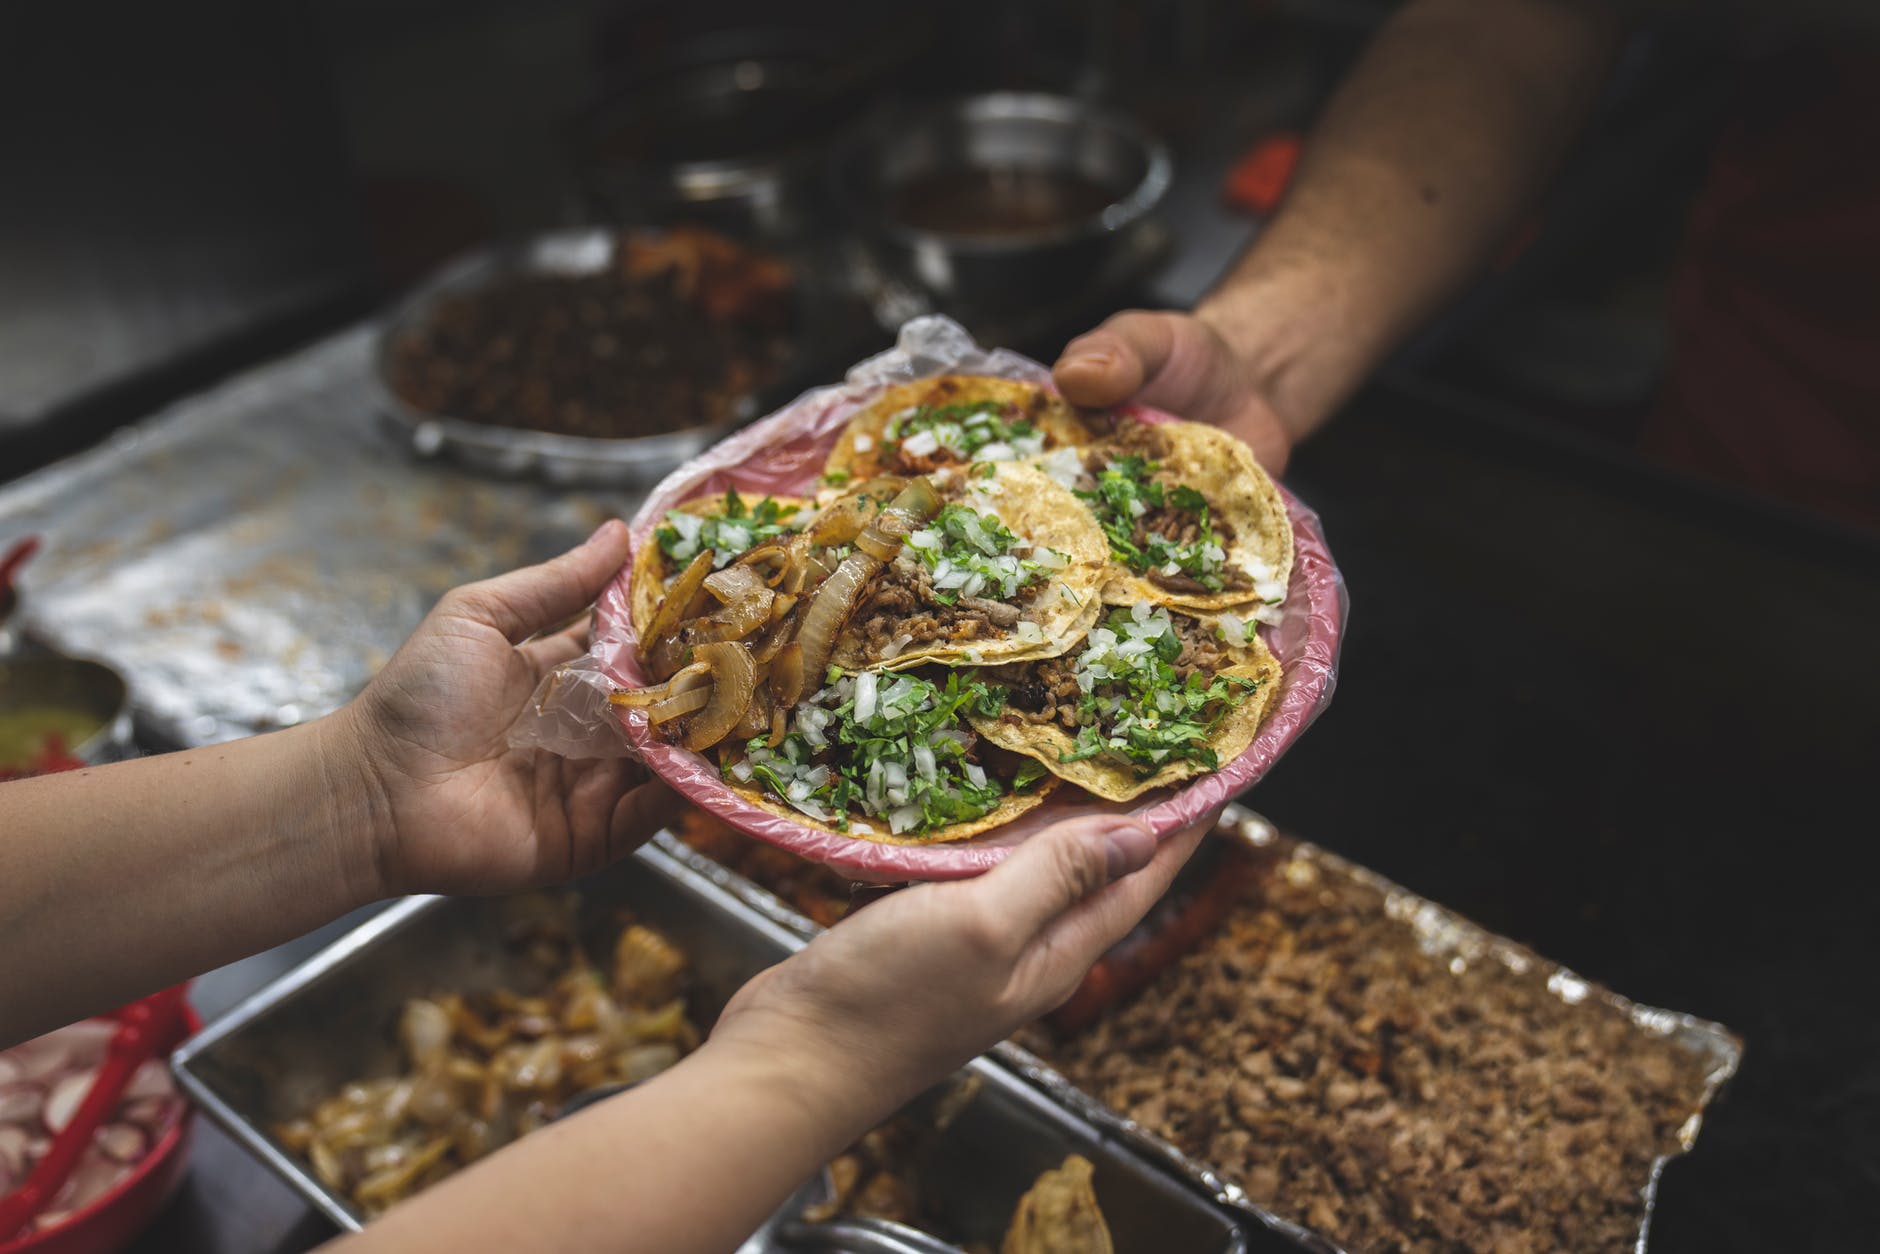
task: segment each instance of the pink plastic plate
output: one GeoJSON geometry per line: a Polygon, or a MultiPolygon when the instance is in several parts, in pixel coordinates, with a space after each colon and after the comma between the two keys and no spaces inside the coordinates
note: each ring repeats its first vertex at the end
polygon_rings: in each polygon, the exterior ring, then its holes
{"type": "MultiPolygon", "coordinates": [[[[1343,586],[1315,513],[1281,488],[1295,532],[1295,558],[1282,624],[1261,631],[1283,667],[1278,704],[1249,748],[1223,768],[1178,788],[1160,789],[1123,804],[1101,801],[1069,785],[1061,786],[1043,804],[1009,824],[968,840],[924,845],[892,845],[831,833],[798,824],[752,804],[724,784],[715,761],[654,738],[643,710],[615,710],[637,755],[684,797],[745,833],[861,878],[887,881],[951,879],[976,875],[996,864],[1018,843],[1052,822],[1083,813],[1131,813],[1164,837],[1202,819],[1260,779],[1329,702],[1335,682],[1339,642],[1346,608],[1343,586]]],[[[877,389],[849,387],[812,393],[703,454],[661,483],[631,523],[635,550],[647,542],[667,510],[686,500],[734,487],[744,495],[813,495],[822,468],[845,423],[877,389]]],[[[601,596],[596,613],[594,656],[603,675],[621,687],[645,685],[629,611],[630,565],[601,596]]],[[[1167,421],[1170,415],[1137,408],[1126,412],[1143,422],[1167,421]]]]}

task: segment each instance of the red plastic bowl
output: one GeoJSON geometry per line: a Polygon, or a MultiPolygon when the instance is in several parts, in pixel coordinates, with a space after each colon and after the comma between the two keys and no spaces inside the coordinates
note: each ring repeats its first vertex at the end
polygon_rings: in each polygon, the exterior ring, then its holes
{"type": "MultiPolygon", "coordinates": [[[[188,1166],[195,1110],[178,1091],[178,1115],[152,1148],[116,1186],[62,1224],[0,1244],[0,1254],[112,1254],[127,1247],[157,1216],[178,1186],[188,1166]]],[[[193,1007],[184,1007],[186,1030],[193,1035],[203,1024],[193,1007]]]]}

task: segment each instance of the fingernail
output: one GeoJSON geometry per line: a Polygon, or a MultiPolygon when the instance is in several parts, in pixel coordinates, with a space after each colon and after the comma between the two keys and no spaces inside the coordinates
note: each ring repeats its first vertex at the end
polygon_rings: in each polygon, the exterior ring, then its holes
{"type": "Polygon", "coordinates": [[[1134,820],[1122,820],[1106,830],[1106,865],[1109,878],[1113,881],[1139,869],[1149,862],[1154,853],[1157,843],[1153,832],[1143,824],[1134,820]]]}
{"type": "Polygon", "coordinates": [[[1094,369],[1103,369],[1108,367],[1112,360],[1108,354],[1097,352],[1081,352],[1066,359],[1064,365],[1094,369]]]}
{"type": "Polygon", "coordinates": [[[601,540],[602,536],[618,523],[618,519],[607,519],[598,526],[583,543],[582,547],[595,544],[601,540]]]}

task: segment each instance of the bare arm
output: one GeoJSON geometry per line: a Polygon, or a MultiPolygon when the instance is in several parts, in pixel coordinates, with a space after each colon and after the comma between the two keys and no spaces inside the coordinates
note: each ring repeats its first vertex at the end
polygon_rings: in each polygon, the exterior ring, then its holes
{"type": "Polygon", "coordinates": [[[1595,0],[1412,0],[1387,23],[1340,88],[1311,134],[1291,190],[1272,222],[1192,315],[1124,313],[1068,345],[1055,373],[1067,396],[1083,405],[1108,405],[1136,395],[1197,420],[1218,422],[1248,440],[1265,464],[1279,470],[1292,445],[1316,428],[1380,361],[1493,254],[1555,166],[1597,92],[1620,32],[1620,22],[1595,0]]]}
{"type": "Polygon", "coordinates": [[[658,826],[672,799],[623,760],[577,762],[507,747],[506,731],[544,673],[582,652],[579,631],[527,639],[588,605],[627,557],[627,528],[615,521],[566,556],[448,593],[360,698],[314,724],[230,744],[0,785],[0,1047],[281,942],[375,899],[413,891],[493,892],[568,879],[619,858],[658,826]]]}
{"type": "Polygon", "coordinates": [[[344,1253],[554,1249],[568,1254],[721,1254],[736,1247],[818,1167],[925,1088],[1037,1015],[1062,1002],[1097,957],[1132,927],[1167,887],[1209,823],[1171,837],[1159,846],[1133,819],[1110,817],[1064,822],[1029,839],[1006,862],[979,879],[907,889],[870,906],[740,990],[702,1049],[656,1079],[530,1136],[410,1200],[338,1247],[344,1253]]]}
{"type": "Polygon", "coordinates": [[[254,740],[0,785],[0,954],[0,1045],[34,1035],[298,935],[372,899],[369,856],[354,856],[372,827],[368,799],[358,778],[346,778],[332,743],[338,723],[324,720],[254,740]]]}

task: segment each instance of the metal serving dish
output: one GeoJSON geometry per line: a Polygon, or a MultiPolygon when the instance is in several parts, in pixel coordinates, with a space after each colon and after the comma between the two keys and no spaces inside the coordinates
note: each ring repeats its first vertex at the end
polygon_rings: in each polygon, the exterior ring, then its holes
{"type": "MultiPolygon", "coordinates": [[[[379,323],[370,383],[377,406],[396,433],[420,458],[447,457],[476,470],[507,477],[530,475],[564,486],[649,486],[744,422],[801,388],[792,381],[742,398],[731,420],[648,436],[613,439],[578,436],[488,424],[422,410],[405,401],[390,384],[392,346],[403,335],[427,323],[441,298],[477,289],[505,277],[530,274],[581,276],[605,271],[614,259],[618,229],[589,227],[554,231],[478,249],[448,264],[401,299],[379,323]]],[[[800,307],[794,320],[799,358],[811,320],[800,307]]]]}
{"type": "MultiPolygon", "coordinates": [[[[446,988],[483,989],[521,978],[527,968],[501,945],[500,900],[417,896],[395,905],[239,1005],[175,1052],[172,1062],[182,1088],[212,1119],[342,1229],[361,1229],[361,1216],[273,1139],[268,1129],[358,1076],[389,1073],[400,1064],[393,1029],[404,1000],[446,988]]],[[[960,1111],[924,1169],[953,1223],[974,1234],[1002,1222],[1035,1175],[1075,1151],[1095,1163],[1098,1194],[1123,1250],[1237,1253],[1246,1249],[1234,1221],[1198,1193],[1158,1172],[994,1063],[980,1058],[961,1073],[980,1090],[960,1111]]],[[[805,939],[760,914],[700,873],[654,847],[575,886],[586,912],[622,905],[669,936],[690,955],[696,982],[692,1006],[695,1022],[710,1023],[732,993],[751,976],[801,947],[805,939]]],[[[742,1254],[787,1248],[760,1232],[742,1254]]]]}
{"type": "MultiPolygon", "coordinates": [[[[1386,911],[1414,927],[1422,945],[1468,963],[1492,962],[1546,974],[1551,988],[1572,1005],[1582,999],[1619,1011],[1645,1031],[1668,1038],[1702,1062],[1707,1082],[1698,1110],[1680,1131],[1680,1154],[1694,1147],[1703,1111],[1741,1064],[1742,1044],[1726,1027],[1687,1014],[1639,1005],[1614,992],[1593,985],[1525,947],[1484,930],[1440,906],[1312,845],[1297,843],[1296,855],[1333,874],[1376,887],[1384,894],[1386,911]]],[[[1068,1112],[1079,1122],[1202,1191],[1225,1207],[1246,1217],[1247,1231],[1258,1248],[1302,1249],[1315,1254],[1347,1254],[1331,1240],[1268,1208],[1213,1165],[1196,1159],[1082,1089],[1046,1061],[1011,1040],[995,1046],[989,1057],[1040,1089],[1054,1115],[1068,1112]]],[[[656,840],[665,852],[775,924],[809,938],[822,930],[781,898],[663,832],[656,840]]],[[[1268,820],[1236,804],[1224,811],[1221,826],[1258,848],[1283,839],[1268,820]]],[[[1643,1184],[1644,1215],[1633,1250],[1643,1254],[1660,1178],[1673,1155],[1657,1158],[1643,1184]]]]}
{"type": "MultiPolygon", "coordinates": [[[[356,1077],[394,1073],[401,1065],[394,1027],[405,1000],[447,989],[477,990],[540,981],[525,961],[502,944],[501,899],[426,897],[397,903],[249,998],[181,1047],[171,1059],[180,1085],[207,1114],[331,1220],[349,1231],[363,1227],[363,1220],[347,1200],[327,1189],[299,1158],[283,1149],[268,1131],[356,1077]]],[[[710,1023],[735,990],[757,972],[786,956],[801,941],[768,921],[752,915],[714,885],[650,849],[575,886],[585,913],[622,905],[672,939],[690,958],[695,981],[691,1009],[695,1022],[710,1023]]]]}
{"type": "Polygon", "coordinates": [[[1062,295],[1086,290],[1093,276],[1109,269],[1168,190],[1173,169],[1165,146],[1132,121],[1069,98],[1038,94],[994,93],[962,98],[886,117],[846,151],[838,165],[838,193],[862,225],[883,269],[921,284],[952,312],[995,314],[1036,307],[1042,293],[1062,295]],[[924,227],[905,221],[895,199],[922,181],[972,176],[1073,180],[1101,191],[1101,203],[1075,207],[1054,220],[992,232],[924,227]]]}
{"type": "MultiPolygon", "coordinates": [[[[1705,1109],[1740,1066],[1743,1044],[1724,1026],[1683,1013],[1641,1005],[1588,981],[1522,945],[1490,932],[1366,869],[1307,843],[1292,842],[1293,856],[1318,868],[1321,873],[1347,878],[1381,891],[1387,915],[1410,926],[1425,952],[1450,955],[1452,963],[1499,964],[1514,970],[1544,974],[1549,990],[1569,1005],[1586,1004],[1616,1010],[1644,1031],[1669,1039],[1704,1065],[1705,1087],[1696,1108],[1678,1133],[1679,1149],[1655,1159],[1642,1186],[1643,1212],[1631,1252],[1644,1254],[1660,1179],[1671,1158],[1694,1148],[1705,1109]]],[[[1310,1254],[1355,1254],[1250,1196],[1241,1184],[1084,1091],[1046,1061],[1009,1039],[995,1047],[992,1055],[1037,1085],[1044,1093],[1097,1128],[1208,1192],[1221,1204],[1243,1214],[1310,1254]]],[[[1238,806],[1227,808],[1221,826],[1257,848],[1285,839],[1268,820],[1238,806]]]]}
{"type": "Polygon", "coordinates": [[[0,713],[27,708],[50,707],[84,713],[94,719],[97,730],[78,743],[64,746],[71,756],[93,764],[114,761],[126,755],[132,741],[132,722],[127,685],[117,671],[100,663],[47,651],[0,657],[0,713]]]}
{"type": "MultiPolygon", "coordinates": [[[[1250,1248],[1236,1223],[1179,1182],[1151,1169],[997,1064],[982,1058],[911,1104],[905,1112],[921,1123],[933,1118],[941,1107],[953,1107],[929,1142],[914,1158],[912,1172],[920,1193],[965,1241],[997,1247],[1019,1200],[1041,1173],[1059,1166],[1070,1153],[1083,1154],[1095,1167],[1093,1186],[1118,1251],[1124,1253],[1242,1254],[1250,1248]]],[[[779,1231],[786,1248],[897,1248],[851,1241],[840,1245],[815,1242],[815,1226],[786,1222],[779,1231]]],[[[953,1250],[954,1246],[934,1242],[935,1249],[953,1250]]],[[[1277,1242],[1259,1248],[1289,1248],[1277,1242]]]]}

